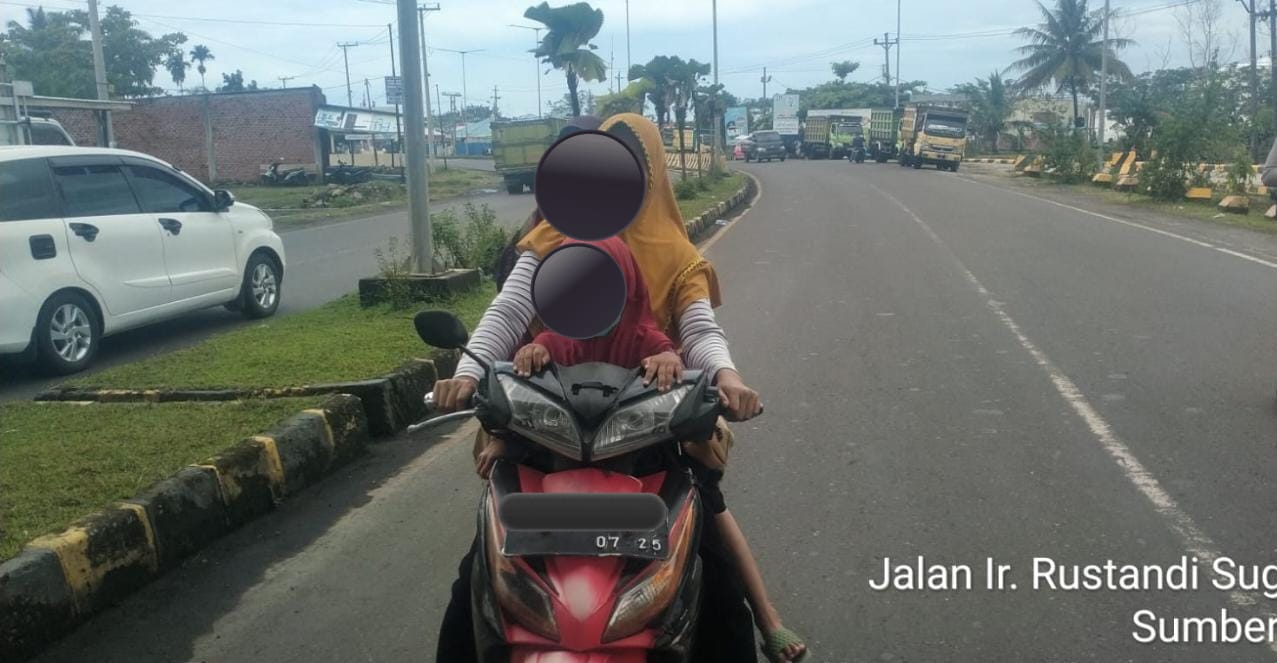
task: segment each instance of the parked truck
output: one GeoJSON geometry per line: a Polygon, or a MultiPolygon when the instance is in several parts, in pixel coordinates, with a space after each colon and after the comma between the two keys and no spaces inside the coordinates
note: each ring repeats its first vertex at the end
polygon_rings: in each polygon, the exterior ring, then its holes
{"type": "Polygon", "coordinates": [[[869,157],[878,163],[884,163],[889,160],[897,157],[900,123],[900,116],[894,109],[884,108],[880,109],[872,109],[868,131],[866,135],[869,157]]]}
{"type": "Polygon", "coordinates": [[[900,124],[899,141],[899,162],[901,166],[911,166],[916,169],[928,164],[956,172],[962,160],[966,143],[966,128],[968,113],[964,110],[947,107],[918,104],[909,104],[904,110],[900,124]]]}
{"type": "Polygon", "coordinates": [[[525,186],[533,188],[536,169],[542,154],[557,138],[560,131],[566,124],[565,118],[550,118],[492,122],[492,151],[496,170],[502,177],[509,194],[522,193],[525,186]]]}
{"type": "Polygon", "coordinates": [[[803,156],[809,159],[816,159],[827,158],[830,153],[830,147],[829,138],[831,122],[829,116],[813,116],[809,115],[803,126],[801,147],[803,156]]]}
{"type": "Polygon", "coordinates": [[[831,118],[830,139],[830,159],[844,159],[851,150],[851,145],[855,137],[864,135],[862,120],[859,116],[839,117],[831,118]]]}

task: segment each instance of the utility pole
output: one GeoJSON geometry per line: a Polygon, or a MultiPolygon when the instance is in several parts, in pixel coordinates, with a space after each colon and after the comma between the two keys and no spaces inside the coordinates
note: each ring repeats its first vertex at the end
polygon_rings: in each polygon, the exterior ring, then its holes
{"type": "MultiPolygon", "coordinates": [[[[400,105],[397,100],[394,105],[396,121],[396,149],[389,151],[392,169],[396,167],[395,160],[395,152],[403,149],[403,136],[400,112],[400,105]]],[[[393,24],[387,24],[391,54],[392,78],[397,77],[395,58],[394,37],[393,24]]],[[[404,174],[401,170],[400,175],[401,181],[404,181],[404,174]]],[[[401,79],[400,86],[401,92],[400,97],[402,97],[402,90],[403,86],[401,79]]],[[[428,101],[428,93],[426,97],[428,101]]]]}
{"type": "Polygon", "coordinates": [[[1277,135],[1277,0],[1269,0],[1269,9],[1266,15],[1269,21],[1270,41],[1270,91],[1273,103],[1273,121],[1274,134],[1277,135]]]}
{"type": "MultiPolygon", "coordinates": [[[[466,83],[466,73],[465,58],[466,54],[470,53],[483,51],[485,49],[473,49],[459,50],[440,48],[438,50],[460,54],[461,58],[462,72],[462,106],[461,115],[463,120],[465,115],[468,98],[466,83]]],[[[468,138],[468,126],[463,125],[464,138],[468,138]]]]}
{"type": "Polygon", "coordinates": [[[629,4],[629,0],[626,0],[625,4],[626,32],[626,61],[627,67],[626,76],[632,67],[630,43],[630,27],[629,4]]]}
{"type": "Polygon", "coordinates": [[[371,109],[372,107],[372,102],[370,88],[370,82],[368,78],[365,78],[364,82],[365,84],[365,94],[364,107],[371,109]]]}
{"type": "Polygon", "coordinates": [[[718,169],[718,157],[720,150],[720,116],[719,101],[721,97],[721,92],[718,87],[719,83],[719,73],[717,27],[717,0],[712,0],[713,63],[713,78],[714,92],[711,98],[712,132],[711,166],[710,173],[716,173],[718,169]]]}
{"type": "MultiPolygon", "coordinates": [[[[97,99],[104,101],[109,99],[109,89],[105,71],[102,35],[98,12],[97,0],[88,0],[88,4],[92,45],[91,44],[96,87],[97,99]]],[[[101,111],[100,120],[100,133],[99,144],[104,147],[114,147],[114,138],[111,114],[109,110],[101,111]]]]}
{"type": "Polygon", "coordinates": [[[498,104],[500,97],[498,93],[498,86],[494,85],[493,90],[492,117],[494,121],[499,118],[498,104]]]}
{"type": "Polygon", "coordinates": [[[622,75],[619,71],[615,73],[616,87],[616,91],[619,92],[622,88],[622,75]]]}
{"type": "Polygon", "coordinates": [[[440,5],[436,3],[424,3],[418,7],[417,12],[420,31],[420,40],[423,74],[423,85],[426,111],[425,122],[429,155],[429,164],[432,170],[435,166],[435,157],[438,151],[432,132],[433,116],[429,92],[430,82],[424,21],[425,13],[431,11],[440,11],[440,5]]]}
{"type": "Polygon", "coordinates": [[[881,45],[884,49],[885,63],[883,72],[884,78],[884,82],[889,86],[891,83],[890,59],[889,52],[891,47],[899,42],[898,38],[893,40],[889,37],[889,33],[884,32],[883,40],[881,41],[875,38],[874,45],[881,45]]]}
{"type": "Polygon", "coordinates": [[[1097,122],[1098,126],[1098,141],[1099,163],[1104,163],[1103,155],[1105,148],[1105,144],[1107,97],[1107,81],[1109,38],[1110,12],[1110,0],[1105,0],[1104,14],[1100,84],[1099,114],[1097,122]]]}
{"type": "Polygon", "coordinates": [[[287,81],[297,78],[297,76],[281,76],[277,78],[281,81],[281,89],[287,89],[287,81]]]}
{"type": "MultiPolygon", "coordinates": [[[[450,106],[451,112],[454,117],[453,125],[451,131],[453,145],[454,155],[456,150],[457,143],[456,126],[457,121],[460,117],[457,112],[457,98],[463,96],[459,93],[451,92],[446,94],[450,99],[450,106]]],[[[464,107],[464,97],[463,99],[463,109],[464,107]]]]}
{"type": "MultiPolygon", "coordinates": [[[[441,115],[443,112],[443,105],[441,101],[441,97],[439,85],[435,84],[436,94],[436,103],[441,115]]],[[[440,143],[442,143],[444,135],[442,125],[442,120],[440,119],[437,123],[439,126],[439,135],[440,143]]],[[[444,164],[445,171],[448,167],[447,163],[446,150],[441,152],[444,164]]],[[[441,151],[435,148],[437,152],[441,151]]]]}
{"type": "Polygon", "coordinates": [[[0,104],[0,145],[19,145],[23,143],[19,122],[18,109],[19,102],[16,88],[8,77],[7,62],[4,47],[0,43],[0,97],[5,96],[6,91],[12,98],[12,105],[0,104]]]}
{"type": "Polygon", "coordinates": [[[1249,145],[1252,161],[1258,161],[1261,157],[1258,149],[1257,128],[1259,94],[1257,62],[1256,26],[1257,20],[1255,6],[1255,0],[1249,0],[1249,6],[1245,0],[1240,0],[1249,15],[1250,43],[1250,119],[1249,145]]]}
{"type": "Polygon", "coordinates": [[[417,8],[414,0],[397,0],[398,22],[401,30],[400,51],[404,79],[412,83],[404,86],[405,113],[409,129],[406,136],[406,169],[415,271],[421,273],[436,274],[429,212],[429,175],[424,137],[420,129],[423,125],[423,101],[422,70],[418,54],[419,35],[414,34],[418,24],[413,21],[417,8]]]}
{"type": "Polygon", "coordinates": [[[895,96],[895,108],[900,109],[900,74],[901,52],[900,42],[901,32],[901,0],[897,0],[897,50],[895,96]]]}
{"type": "Polygon", "coordinates": [[[348,56],[347,54],[348,48],[358,46],[358,42],[351,42],[347,43],[338,43],[337,46],[343,50],[343,58],[345,70],[346,84],[348,95],[348,107],[353,107],[353,96],[349,72],[348,56]]]}
{"type": "Polygon", "coordinates": [[[760,80],[762,84],[763,88],[763,92],[762,97],[765,102],[767,99],[767,87],[768,83],[772,80],[772,77],[767,75],[767,69],[765,66],[763,69],[763,74],[760,80]]]}
{"type": "MultiPolygon", "coordinates": [[[[538,117],[543,117],[541,90],[541,78],[540,63],[534,53],[534,72],[536,76],[537,99],[538,117]]],[[[534,31],[535,47],[539,48],[541,41],[538,33],[544,28],[533,26],[529,26],[512,24],[508,24],[508,27],[526,29],[534,31]]]]}

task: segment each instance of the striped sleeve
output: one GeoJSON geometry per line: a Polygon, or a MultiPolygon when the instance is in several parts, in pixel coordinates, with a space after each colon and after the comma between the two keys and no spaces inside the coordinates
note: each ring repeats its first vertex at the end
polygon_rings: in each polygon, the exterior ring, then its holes
{"type": "Polygon", "coordinates": [[[711,376],[716,376],[718,371],[725,368],[735,370],[724,332],[717,322],[709,299],[701,299],[693,302],[684,310],[678,321],[680,337],[682,341],[685,360],[689,367],[708,371],[711,376]]]}
{"type": "MultiPolygon", "coordinates": [[[[504,283],[500,292],[485,312],[467,345],[469,349],[489,363],[509,359],[518,347],[534,316],[531,289],[533,276],[539,261],[533,253],[527,251],[521,255],[504,283]]],[[[455,371],[455,377],[469,377],[479,381],[483,376],[483,370],[475,361],[463,355],[455,371]]]]}

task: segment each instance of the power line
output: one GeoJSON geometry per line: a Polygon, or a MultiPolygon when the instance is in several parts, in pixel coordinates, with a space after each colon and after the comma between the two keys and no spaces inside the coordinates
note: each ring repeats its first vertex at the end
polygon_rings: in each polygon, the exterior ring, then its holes
{"type": "MultiPolygon", "coordinates": [[[[141,13],[129,11],[130,15],[137,17],[167,19],[171,20],[239,24],[266,25],[292,27],[356,28],[381,27],[371,24],[314,23],[308,22],[276,21],[206,17],[178,16],[141,13]]],[[[21,2],[15,2],[11,0],[1,0],[0,4],[25,7],[40,8],[41,4],[21,2]]],[[[45,0],[52,1],[66,2],[82,6],[85,3],[72,0],[45,0]]]]}

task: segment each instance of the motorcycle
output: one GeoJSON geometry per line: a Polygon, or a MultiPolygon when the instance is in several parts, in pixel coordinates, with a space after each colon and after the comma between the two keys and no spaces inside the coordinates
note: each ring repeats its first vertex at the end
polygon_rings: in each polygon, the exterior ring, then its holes
{"type": "Polygon", "coordinates": [[[848,154],[848,160],[855,163],[864,163],[866,156],[866,152],[863,146],[852,147],[848,154]]]}
{"type": "Polygon", "coordinates": [[[261,177],[264,184],[280,186],[301,186],[309,183],[309,178],[304,168],[298,168],[287,170],[281,170],[281,162],[272,162],[268,167],[266,172],[261,177]]]}
{"type": "Polygon", "coordinates": [[[328,169],[325,174],[326,181],[337,184],[346,185],[363,183],[371,181],[373,177],[372,169],[343,164],[328,169]]]}
{"type": "MultiPolygon", "coordinates": [[[[421,339],[434,347],[462,350],[486,370],[469,409],[424,420],[408,428],[410,434],[443,422],[474,417],[484,429],[506,441],[507,455],[494,464],[478,510],[478,550],[473,567],[472,600],[476,645],[480,662],[637,663],[648,661],[690,662],[701,602],[702,566],[697,553],[704,510],[690,470],[679,462],[680,440],[708,441],[722,411],[717,392],[704,372],[690,369],[664,393],[644,384],[641,371],[602,363],[550,366],[528,377],[517,376],[510,361],[487,364],[465,348],[469,333],[454,315],[440,311],[419,312],[414,323],[421,339]]],[[[427,409],[433,408],[432,394],[425,395],[427,409]]]]}

